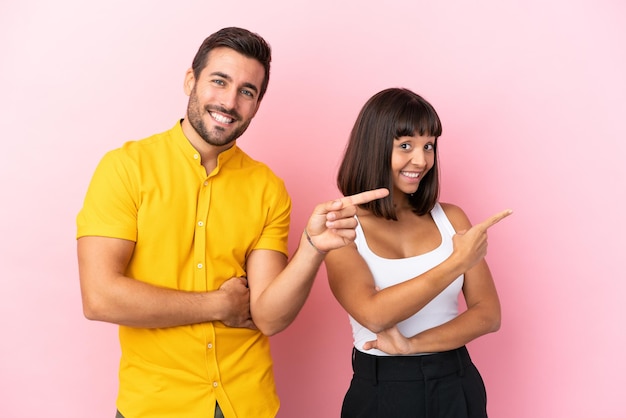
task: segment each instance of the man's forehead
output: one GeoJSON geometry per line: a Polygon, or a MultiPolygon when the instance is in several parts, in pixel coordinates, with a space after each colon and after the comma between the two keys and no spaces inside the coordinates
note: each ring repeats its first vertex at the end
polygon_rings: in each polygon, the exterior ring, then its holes
{"type": "Polygon", "coordinates": [[[205,65],[205,71],[207,68],[211,72],[221,72],[227,74],[231,72],[245,73],[252,77],[260,72],[261,79],[264,75],[264,67],[259,61],[254,58],[249,57],[229,48],[224,47],[220,47],[209,52],[205,65]]]}

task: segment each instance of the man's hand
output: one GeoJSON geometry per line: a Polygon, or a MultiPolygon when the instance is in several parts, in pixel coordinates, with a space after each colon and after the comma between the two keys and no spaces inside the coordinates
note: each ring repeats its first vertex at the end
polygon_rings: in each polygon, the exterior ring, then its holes
{"type": "Polygon", "coordinates": [[[314,244],[314,246],[320,250],[325,252],[342,247],[352,242],[356,236],[355,230],[357,223],[355,217],[357,210],[357,206],[387,196],[389,193],[388,189],[382,188],[360,193],[320,204],[315,209],[306,226],[306,230],[314,244]]]}
{"type": "Polygon", "coordinates": [[[251,318],[250,309],[250,293],[247,284],[247,279],[244,277],[233,277],[222,284],[218,291],[224,292],[225,297],[224,299],[226,308],[221,322],[230,327],[257,329],[251,318]]]}

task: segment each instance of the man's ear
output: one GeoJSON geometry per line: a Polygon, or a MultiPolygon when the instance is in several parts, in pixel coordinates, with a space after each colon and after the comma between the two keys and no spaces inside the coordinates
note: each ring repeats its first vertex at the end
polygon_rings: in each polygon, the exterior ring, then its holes
{"type": "Polygon", "coordinates": [[[194,73],[192,68],[189,68],[186,73],[185,75],[184,82],[184,91],[187,96],[191,96],[190,95],[195,85],[195,81],[196,81],[194,73]]]}

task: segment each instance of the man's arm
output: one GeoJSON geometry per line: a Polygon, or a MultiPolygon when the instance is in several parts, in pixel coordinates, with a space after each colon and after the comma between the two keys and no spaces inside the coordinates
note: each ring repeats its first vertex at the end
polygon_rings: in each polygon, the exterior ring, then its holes
{"type": "Polygon", "coordinates": [[[109,322],[133,327],[158,328],[177,326],[212,321],[221,321],[231,327],[253,327],[249,311],[249,293],[245,279],[235,278],[228,280],[218,290],[210,292],[189,292],[162,288],[127,277],[125,273],[135,245],[132,241],[105,237],[87,236],[78,239],[78,253],[79,273],[84,314],[88,319],[109,322]]]}
{"type": "Polygon", "coordinates": [[[247,260],[247,273],[250,289],[250,311],[255,324],[265,335],[273,335],[285,329],[296,317],[308,297],[318,270],[324,258],[326,252],[342,247],[352,242],[356,236],[355,230],[357,223],[355,216],[357,206],[372,200],[381,198],[388,195],[388,189],[378,189],[319,204],[309,219],[306,229],[311,241],[303,231],[298,248],[289,263],[283,254],[269,250],[254,250],[247,260]]]}

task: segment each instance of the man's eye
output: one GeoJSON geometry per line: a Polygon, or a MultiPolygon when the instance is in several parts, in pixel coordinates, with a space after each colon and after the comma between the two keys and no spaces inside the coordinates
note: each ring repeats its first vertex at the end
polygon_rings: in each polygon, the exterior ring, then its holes
{"type": "Polygon", "coordinates": [[[254,97],[254,95],[251,91],[247,90],[243,89],[245,90],[241,90],[241,93],[250,97],[254,97]]]}
{"type": "Polygon", "coordinates": [[[214,83],[221,86],[225,85],[224,81],[219,79],[215,79],[217,80],[213,80],[214,83]]]}

